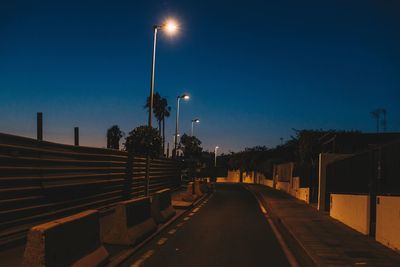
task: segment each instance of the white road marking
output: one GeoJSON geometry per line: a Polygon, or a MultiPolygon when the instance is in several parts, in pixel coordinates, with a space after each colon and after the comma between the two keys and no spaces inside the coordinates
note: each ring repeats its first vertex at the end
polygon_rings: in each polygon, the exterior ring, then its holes
{"type": "Polygon", "coordinates": [[[186,221],[190,219],[190,217],[186,217],[182,220],[186,221]]]}
{"type": "Polygon", "coordinates": [[[178,230],[175,229],[173,229],[168,232],[171,236],[172,235],[178,230]]]}
{"type": "Polygon", "coordinates": [[[198,211],[200,208],[198,207],[192,210],[194,211],[191,212],[195,212],[194,213],[198,211]]]}
{"type": "Polygon", "coordinates": [[[148,251],[140,257],[137,261],[133,263],[130,267],[138,267],[142,266],[143,263],[154,254],[155,251],[154,250],[150,250],[148,251]]]}
{"type": "Polygon", "coordinates": [[[294,267],[298,267],[300,266],[292,253],[289,249],[283,238],[281,234],[268,214],[267,210],[254,192],[246,187],[245,186],[246,190],[247,190],[251,192],[256,199],[261,210],[271,227],[272,231],[273,229],[274,234],[277,239],[291,266],[294,267]]]}
{"type": "Polygon", "coordinates": [[[189,214],[189,216],[193,216],[195,213],[194,214],[193,212],[189,214]]]}
{"type": "Polygon", "coordinates": [[[159,245],[163,245],[168,239],[169,238],[164,238],[166,237],[162,238],[156,243],[159,245]]]}

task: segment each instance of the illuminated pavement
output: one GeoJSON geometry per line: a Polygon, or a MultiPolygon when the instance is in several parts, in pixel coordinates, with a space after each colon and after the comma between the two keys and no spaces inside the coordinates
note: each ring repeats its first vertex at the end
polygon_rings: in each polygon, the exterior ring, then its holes
{"type": "Polygon", "coordinates": [[[287,259],[266,219],[261,212],[256,199],[240,185],[218,185],[214,194],[197,208],[187,213],[129,259],[123,266],[208,266],[289,266],[287,259]]]}

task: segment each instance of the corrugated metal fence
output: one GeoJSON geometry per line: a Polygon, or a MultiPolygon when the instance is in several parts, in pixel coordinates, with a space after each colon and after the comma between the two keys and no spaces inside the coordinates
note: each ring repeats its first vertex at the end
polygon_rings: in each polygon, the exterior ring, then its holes
{"type": "MultiPolygon", "coordinates": [[[[119,201],[144,195],[145,183],[145,171],[146,159],[129,156],[127,152],[106,149],[63,145],[0,133],[0,247],[18,240],[23,240],[28,229],[33,225],[88,209],[95,208],[105,211],[119,201]]],[[[180,165],[177,161],[166,159],[151,159],[149,190],[150,194],[161,189],[178,187],[180,183],[180,165]]]]}

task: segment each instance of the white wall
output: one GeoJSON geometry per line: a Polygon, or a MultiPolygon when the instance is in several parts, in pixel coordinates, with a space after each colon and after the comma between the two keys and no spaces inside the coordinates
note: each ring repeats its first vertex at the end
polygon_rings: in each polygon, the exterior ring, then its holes
{"type": "Polygon", "coordinates": [[[310,189],[308,188],[298,188],[296,192],[296,193],[295,197],[300,200],[304,201],[309,204],[310,202],[309,197],[310,193],[309,195],[310,189]]]}
{"type": "Polygon", "coordinates": [[[225,182],[234,183],[238,183],[240,180],[240,171],[236,170],[238,171],[228,171],[228,173],[227,177],[218,177],[216,181],[221,183],[225,182]]]}
{"type": "Polygon", "coordinates": [[[254,183],[254,173],[252,172],[248,172],[243,173],[243,183],[254,183]]]}
{"type": "Polygon", "coordinates": [[[364,234],[369,234],[370,218],[370,210],[369,195],[359,195],[337,194],[331,194],[331,201],[330,216],[338,220],[352,228],[364,234]]]}
{"type": "Polygon", "coordinates": [[[271,179],[264,179],[263,184],[267,186],[272,188],[273,186],[273,180],[271,179]]]}
{"type": "Polygon", "coordinates": [[[400,251],[400,196],[377,196],[376,225],[376,240],[384,245],[396,250],[400,251]]]}
{"type": "Polygon", "coordinates": [[[289,193],[290,185],[290,183],[288,182],[277,182],[276,187],[276,189],[284,191],[288,193],[289,193]]]}

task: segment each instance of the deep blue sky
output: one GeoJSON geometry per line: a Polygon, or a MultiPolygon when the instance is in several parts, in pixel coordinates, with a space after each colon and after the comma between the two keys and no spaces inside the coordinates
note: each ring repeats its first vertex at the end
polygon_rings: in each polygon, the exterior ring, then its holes
{"type": "Polygon", "coordinates": [[[156,78],[156,91],[167,97],[173,108],[172,117],[167,121],[168,139],[172,140],[174,124],[176,94],[189,92],[193,99],[181,106],[181,131],[190,132],[190,119],[200,117],[201,123],[195,130],[207,150],[219,145],[226,152],[256,145],[278,145],[280,136],[287,140],[293,133],[292,128],[352,129],[366,131],[375,131],[375,124],[368,112],[382,106],[388,110],[388,130],[400,132],[400,1],[339,0],[333,1],[269,1],[265,0],[227,1],[31,1],[2,1],[0,6],[0,132],[35,137],[35,118],[37,110],[44,112],[46,140],[73,143],[73,126],[80,126],[82,145],[105,146],[105,131],[110,126],[117,123],[126,132],[148,121],[143,107],[149,88],[152,41],[152,24],[161,22],[167,17],[175,17],[181,24],[180,34],[171,38],[160,32],[157,53],[156,78]]]}

